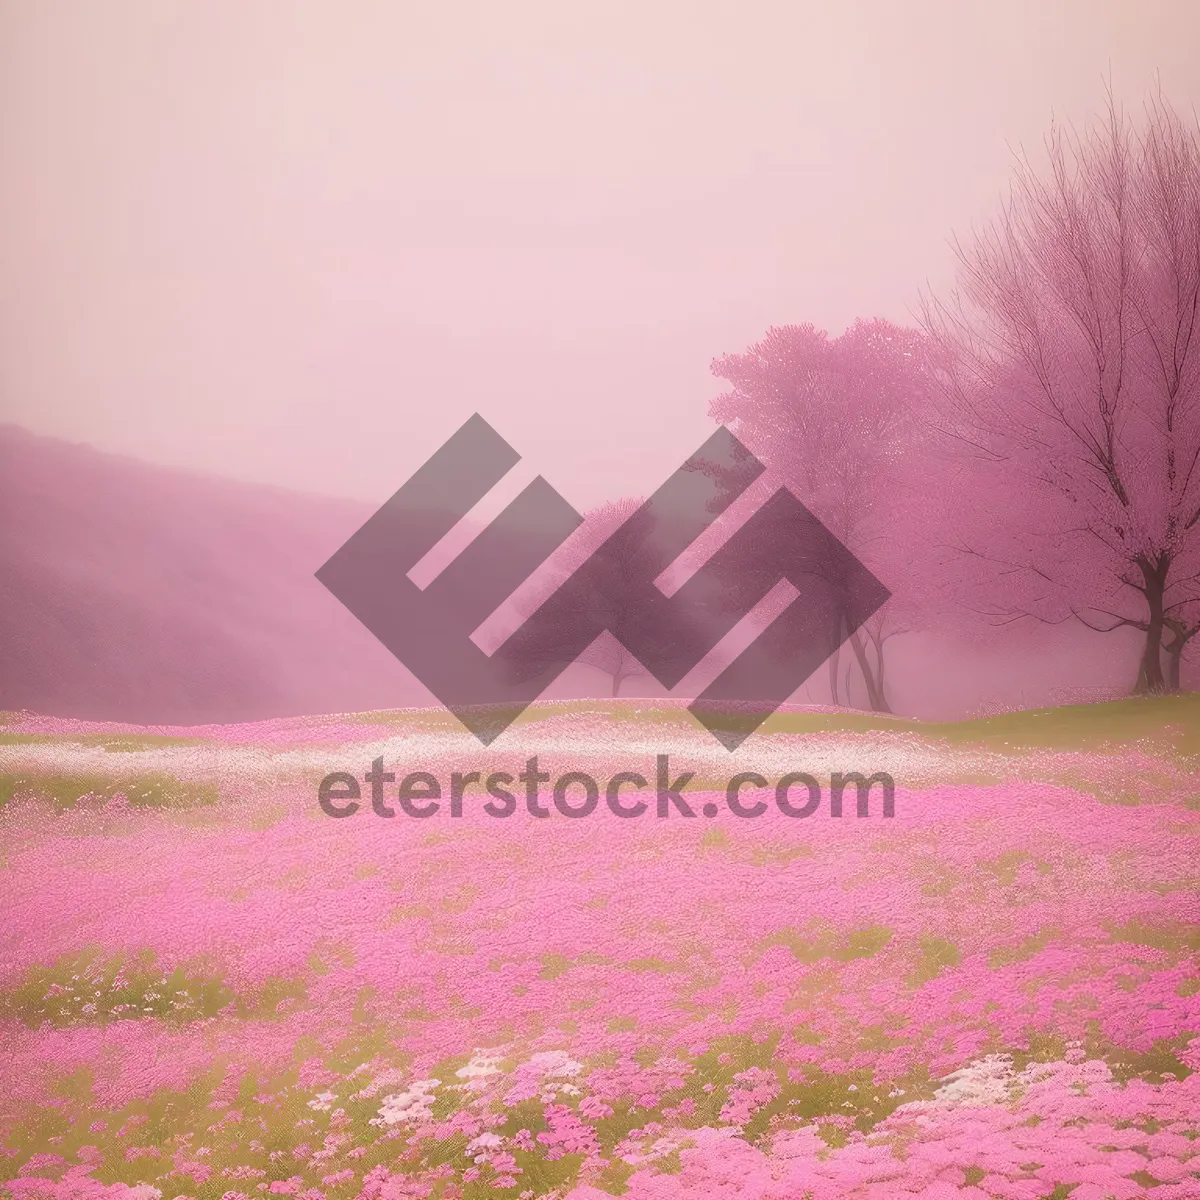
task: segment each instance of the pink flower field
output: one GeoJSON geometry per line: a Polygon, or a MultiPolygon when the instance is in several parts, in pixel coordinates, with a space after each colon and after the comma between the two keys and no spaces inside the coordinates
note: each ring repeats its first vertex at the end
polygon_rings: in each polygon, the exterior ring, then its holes
{"type": "Polygon", "coordinates": [[[567,704],[539,708],[486,751],[439,713],[370,714],[222,728],[142,730],[12,715],[0,729],[0,865],[5,919],[0,939],[0,1190],[15,1199],[299,1196],[311,1200],[483,1197],[660,1200],[823,1200],[917,1196],[950,1200],[1178,1200],[1200,1196],[1199,716],[1192,696],[933,726],[817,710],[780,713],[731,756],[676,708],[567,704]],[[478,785],[427,819],[374,816],[366,782],[359,812],[333,820],[317,806],[318,781],[330,771],[363,776],[378,757],[389,772],[517,771],[535,754],[546,772],[643,773],[647,813],[621,820],[601,803],[587,819],[550,815],[489,816],[478,785]],[[831,815],[828,793],[808,818],[785,816],[769,791],[741,793],[766,809],[752,820],[729,811],[724,782],[738,772],[808,772],[823,782],[835,771],[888,772],[896,782],[893,817],[873,794],[868,814],[831,815]],[[656,814],[656,755],[695,777],[664,818],[656,814]]]}

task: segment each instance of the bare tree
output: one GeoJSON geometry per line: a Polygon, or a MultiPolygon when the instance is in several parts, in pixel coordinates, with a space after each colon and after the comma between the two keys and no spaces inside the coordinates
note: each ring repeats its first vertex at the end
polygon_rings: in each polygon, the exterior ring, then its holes
{"type": "Polygon", "coordinates": [[[1161,97],[1152,100],[1138,129],[1119,112],[1110,95],[1105,121],[1084,134],[1055,127],[1047,139],[1048,165],[1043,172],[1022,158],[1012,192],[999,218],[959,251],[959,288],[945,302],[927,301],[924,322],[938,344],[945,433],[958,451],[958,551],[979,569],[990,596],[984,607],[995,620],[1078,621],[1096,630],[1134,629],[1144,634],[1135,691],[1158,692],[1178,683],[1178,660],[1194,632],[1200,541],[1200,129],[1180,118],[1161,97]],[[1174,665],[1169,682],[1162,670],[1163,641],[1174,665]]]}

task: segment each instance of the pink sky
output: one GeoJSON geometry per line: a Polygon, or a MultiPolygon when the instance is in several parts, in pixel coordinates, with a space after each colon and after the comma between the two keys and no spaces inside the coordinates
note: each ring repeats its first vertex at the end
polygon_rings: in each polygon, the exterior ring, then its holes
{"type": "Polygon", "coordinates": [[[909,320],[920,286],[945,287],[953,270],[948,238],[995,211],[1017,145],[1037,146],[1052,114],[1082,120],[1102,102],[1105,74],[1129,106],[1156,84],[1185,108],[1200,101],[1200,5],[1191,0],[1060,0],[719,3],[399,0],[0,0],[0,420],[159,462],[380,502],[476,409],[577,507],[653,488],[710,433],[711,358],[757,340],[769,325],[811,321],[838,331],[857,315],[909,320]]]}

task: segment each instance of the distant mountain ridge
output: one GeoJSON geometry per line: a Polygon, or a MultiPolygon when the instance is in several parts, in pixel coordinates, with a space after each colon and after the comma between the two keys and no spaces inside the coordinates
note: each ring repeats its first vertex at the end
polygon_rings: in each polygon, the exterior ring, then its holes
{"type": "Polygon", "coordinates": [[[0,426],[0,709],[25,709],[63,717],[171,724],[201,724],[434,703],[429,693],[315,580],[313,573],[372,512],[372,506],[178,471],[34,434],[13,426],[0,426]]]}

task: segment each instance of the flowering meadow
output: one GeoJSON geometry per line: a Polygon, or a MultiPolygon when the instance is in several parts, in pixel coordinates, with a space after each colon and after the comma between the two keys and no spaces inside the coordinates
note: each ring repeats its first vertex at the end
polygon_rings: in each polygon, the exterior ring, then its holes
{"type": "Polygon", "coordinates": [[[1200,706],[1189,696],[932,725],[837,712],[781,711],[732,755],[667,702],[542,705],[485,751],[446,714],[412,711],[222,727],[150,730],[8,714],[0,728],[0,1192],[16,1200],[300,1197],[304,1200],[509,1197],[566,1200],[828,1200],[917,1196],[935,1200],[1178,1200],[1200,1197],[1200,706]],[[453,815],[332,818],[317,806],[318,781],[331,771],[363,776],[377,757],[391,773],[516,770],[535,753],[548,772],[653,772],[657,754],[694,776],[677,807],[631,820],[600,807],[586,819],[489,816],[473,790],[453,815]],[[831,815],[827,796],[809,818],[787,817],[772,800],[754,820],[728,810],[724,782],[739,771],[774,779],[800,770],[824,781],[835,771],[888,772],[896,782],[894,814],[831,815]]]}

